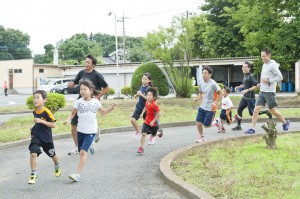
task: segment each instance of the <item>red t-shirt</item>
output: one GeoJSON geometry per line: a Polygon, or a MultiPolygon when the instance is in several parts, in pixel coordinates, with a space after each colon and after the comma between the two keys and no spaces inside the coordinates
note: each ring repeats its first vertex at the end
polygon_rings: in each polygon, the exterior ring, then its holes
{"type": "MultiPolygon", "coordinates": [[[[147,112],[146,116],[145,121],[144,123],[148,125],[152,122],[156,115],[160,110],[159,106],[157,105],[156,100],[155,100],[150,103],[151,102],[146,101],[145,107],[146,107],[147,112]]],[[[158,126],[159,124],[158,125],[158,121],[157,119],[153,126],[158,126]]]]}

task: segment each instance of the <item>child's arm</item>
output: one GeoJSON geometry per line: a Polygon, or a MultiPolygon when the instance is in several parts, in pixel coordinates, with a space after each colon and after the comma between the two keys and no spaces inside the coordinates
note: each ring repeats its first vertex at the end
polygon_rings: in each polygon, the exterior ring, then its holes
{"type": "Polygon", "coordinates": [[[196,99],[195,97],[194,100],[194,101],[198,101],[198,100],[202,99],[203,95],[201,91],[196,99]]]}
{"type": "Polygon", "coordinates": [[[73,108],[71,113],[67,119],[65,120],[63,124],[65,125],[70,124],[70,123],[72,119],[75,115],[77,113],[77,109],[73,108]]]}
{"type": "Polygon", "coordinates": [[[141,119],[146,111],[146,107],[144,107],[142,112],[140,116],[141,119]]]}
{"type": "Polygon", "coordinates": [[[160,116],[160,111],[158,112],[157,113],[154,119],[150,122],[150,124],[151,128],[160,116]]]}
{"type": "Polygon", "coordinates": [[[107,109],[106,109],[101,108],[103,107],[99,108],[99,113],[102,115],[104,115],[110,112],[116,107],[116,103],[112,103],[111,107],[107,109]]]}
{"type": "Polygon", "coordinates": [[[56,123],[54,122],[50,122],[43,120],[39,118],[34,118],[34,122],[36,123],[40,123],[47,126],[47,127],[54,128],[56,127],[56,123]]]}

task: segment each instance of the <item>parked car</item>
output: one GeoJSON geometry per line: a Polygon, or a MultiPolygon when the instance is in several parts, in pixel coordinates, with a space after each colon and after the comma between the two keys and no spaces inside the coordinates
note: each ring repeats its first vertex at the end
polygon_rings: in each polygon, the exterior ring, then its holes
{"type": "Polygon", "coordinates": [[[80,89],[78,85],[77,85],[73,88],[69,88],[68,89],[67,84],[62,84],[64,85],[57,86],[51,89],[50,92],[53,93],[69,94],[78,94],[80,93],[80,89]]]}
{"type": "Polygon", "coordinates": [[[49,92],[52,88],[63,85],[63,84],[67,84],[67,83],[72,81],[72,79],[51,79],[47,80],[47,81],[45,85],[40,85],[40,89],[45,90],[47,92],[49,92]]]}

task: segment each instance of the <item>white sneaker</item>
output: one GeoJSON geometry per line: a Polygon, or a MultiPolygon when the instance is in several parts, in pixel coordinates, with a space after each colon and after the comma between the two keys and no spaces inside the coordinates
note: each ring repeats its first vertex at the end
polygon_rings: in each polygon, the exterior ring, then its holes
{"type": "Polygon", "coordinates": [[[72,155],[79,154],[78,148],[76,148],[72,150],[68,153],[68,155],[72,155]]]}
{"type": "Polygon", "coordinates": [[[151,135],[150,134],[149,145],[154,145],[155,144],[156,136],[154,137],[151,135]]]}
{"type": "Polygon", "coordinates": [[[90,154],[93,155],[95,151],[94,140],[89,149],[90,154]]]}
{"type": "Polygon", "coordinates": [[[76,173],[72,173],[74,174],[69,175],[69,179],[73,180],[74,182],[78,182],[80,179],[80,175],[76,173]]]}

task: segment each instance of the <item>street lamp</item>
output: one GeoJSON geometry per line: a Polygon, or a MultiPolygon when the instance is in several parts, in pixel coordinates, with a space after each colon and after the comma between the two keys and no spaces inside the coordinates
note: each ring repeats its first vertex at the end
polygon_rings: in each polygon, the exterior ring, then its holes
{"type": "Polygon", "coordinates": [[[120,98],[119,80],[119,67],[118,52],[118,41],[117,36],[118,38],[117,33],[117,24],[116,13],[110,12],[109,11],[108,16],[111,16],[112,14],[114,15],[115,25],[115,44],[116,54],[116,58],[117,74],[117,91],[116,95],[117,93],[117,98],[120,98]]]}

